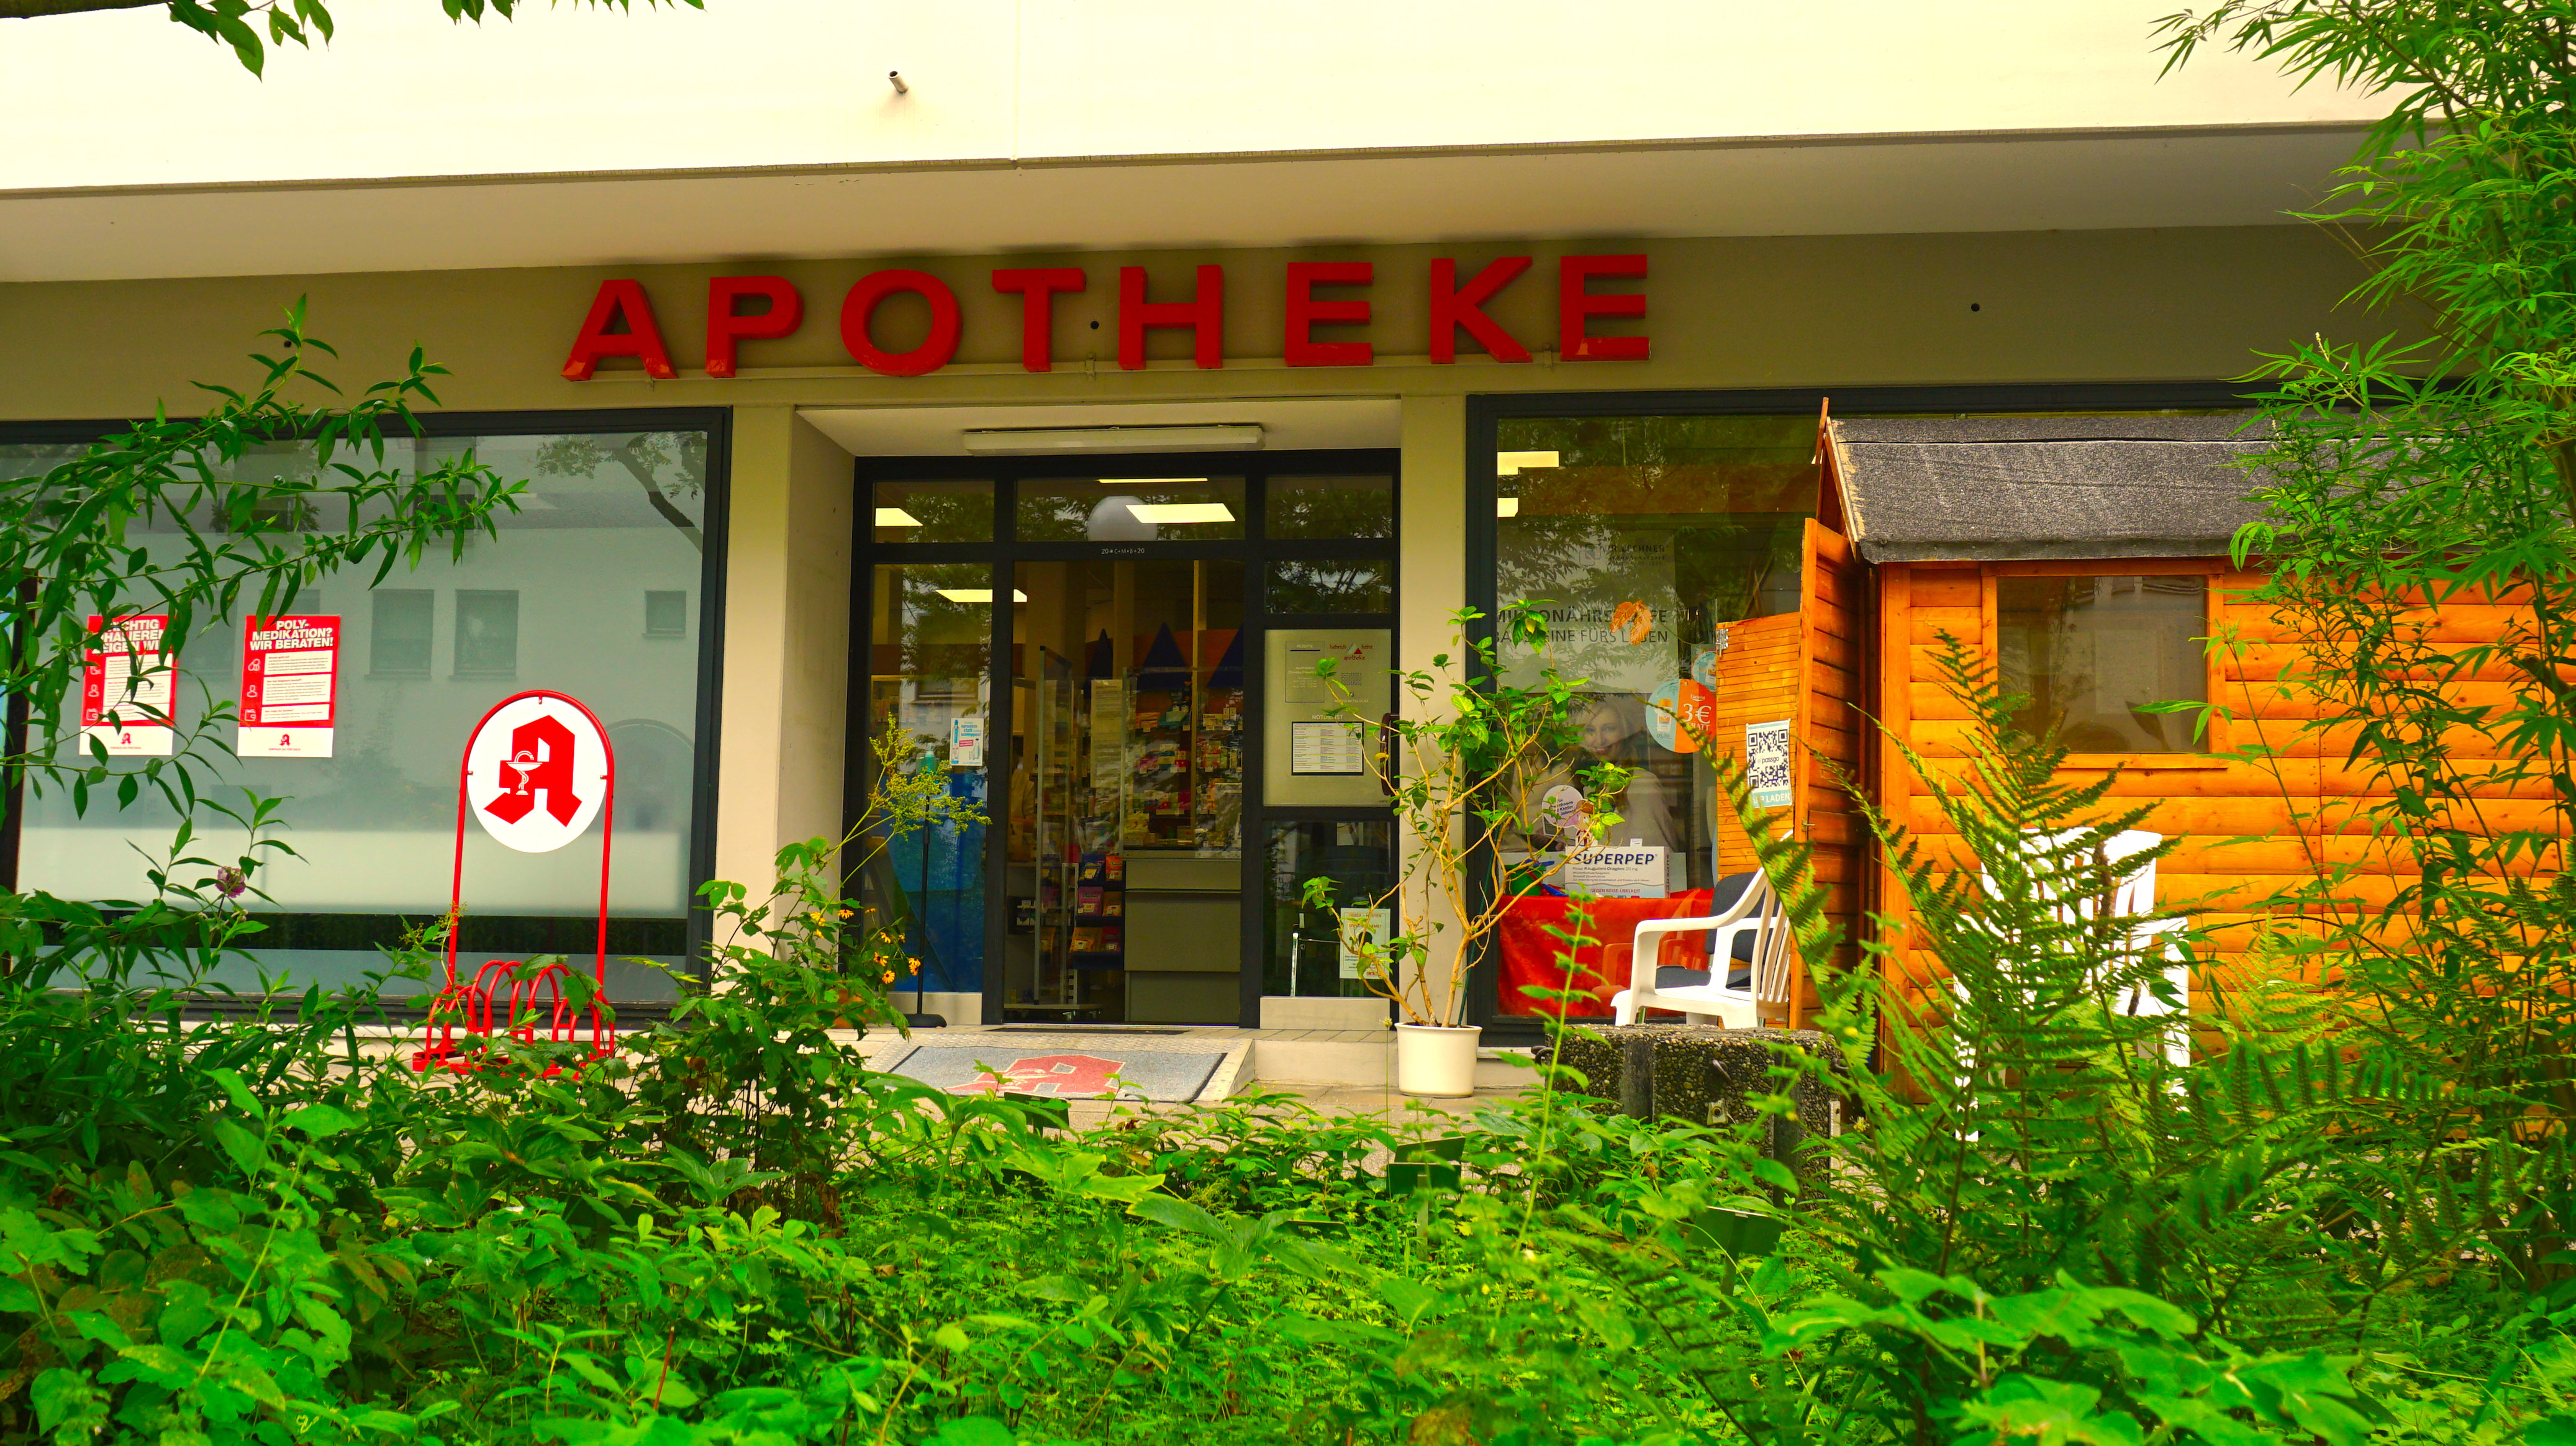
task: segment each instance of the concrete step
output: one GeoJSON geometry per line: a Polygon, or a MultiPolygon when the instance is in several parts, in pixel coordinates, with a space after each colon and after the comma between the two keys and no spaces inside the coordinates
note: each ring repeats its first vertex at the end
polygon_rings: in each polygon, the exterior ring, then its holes
{"type": "MultiPolygon", "coordinates": [[[[1396,1077],[1394,1038],[1390,1032],[1373,1039],[1352,1040],[1259,1038],[1253,1041],[1250,1059],[1243,1073],[1244,1081],[1333,1086],[1392,1086],[1396,1077]]],[[[1512,1062],[1507,1056],[1527,1057],[1528,1050],[1480,1049],[1475,1079],[1478,1088],[1505,1088],[1532,1083],[1534,1077],[1527,1067],[1512,1062]]]]}

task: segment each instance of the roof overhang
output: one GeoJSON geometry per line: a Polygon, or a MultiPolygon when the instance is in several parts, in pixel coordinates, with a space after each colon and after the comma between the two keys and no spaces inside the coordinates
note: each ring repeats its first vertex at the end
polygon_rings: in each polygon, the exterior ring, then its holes
{"type": "Polygon", "coordinates": [[[2018,131],[1188,156],[971,160],[939,163],[188,185],[0,192],[0,281],[71,281],[1108,249],[1217,248],[1571,237],[1768,236],[2273,225],[2319,198],[2357,143],[2357,125],[2321,123],[2076,131],[2018,131]]]}

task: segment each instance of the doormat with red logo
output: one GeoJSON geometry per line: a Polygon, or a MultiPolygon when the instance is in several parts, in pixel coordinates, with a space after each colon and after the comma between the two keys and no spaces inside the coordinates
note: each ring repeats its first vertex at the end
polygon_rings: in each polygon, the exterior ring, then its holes
{"type": "Polygon", "coordinates": [[[872,1067],[957,1094],[1023,1093],[1068,1100],[1111,1098],[1160,1102],[1191,1102],[1230,1094],[1244,1048],[1241,1044],[1211,1043],[1185,1047],[1176,1041],[1014,1035],[980,1037],[973,1043],[940,1043],[886,1052],[872,1067]]]}

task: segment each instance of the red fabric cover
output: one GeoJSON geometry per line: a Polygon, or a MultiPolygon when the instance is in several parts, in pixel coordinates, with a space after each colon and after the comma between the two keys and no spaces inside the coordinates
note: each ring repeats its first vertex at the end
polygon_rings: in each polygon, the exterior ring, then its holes
{"type": "MultiPolygon", "coordinates": [[[[1609,1016],[1611,996],[1629,986],[1634,930],[1646,920],[1709,915],[1713,908],[1713,891],[1702,889],[1656,899],[1594,899],[1585,904],[1589,917],[1583,935],[1601,942],[1577,949],[1572,988],[1591,992],[1599,1004],[1595,1011],[1572,1005],[1571,1016],[1609,1016]]],[[[1501,960],[1500,1014],[1536,1017],[1554,1013],[1555,1003],[1521,993],[1522,985],[1568,988],[1560,959],[1564,944],[1550,929],[1572,932],[1569,916],[1577,901],[1563,897],[1525,896],[1514,900],[1496,932],[1501,960]]],[[[1660,965],[1704,970],[1708,965],[1705,934],[1664,935],[1660,965]]]]}

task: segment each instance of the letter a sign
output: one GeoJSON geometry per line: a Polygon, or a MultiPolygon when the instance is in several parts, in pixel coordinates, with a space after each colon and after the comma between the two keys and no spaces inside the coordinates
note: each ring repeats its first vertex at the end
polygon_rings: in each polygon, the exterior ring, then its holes
{"type": "Polygon", "coordinates": [[[589,827],[608,800],[614,779],[610,751],[597,719],[578,702],[559,694],[537,691],[510,698],[487,714],[468,741],[465,759],[465,805],[493,838],[509,848],[526,853],[549,852],[569,844],[589,827]]]}

